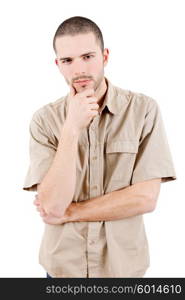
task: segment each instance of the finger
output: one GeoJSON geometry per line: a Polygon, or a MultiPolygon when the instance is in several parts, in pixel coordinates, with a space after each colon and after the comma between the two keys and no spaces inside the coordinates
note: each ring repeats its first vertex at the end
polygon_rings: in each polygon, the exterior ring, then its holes
{"type": "Polygon", "coordinates": [[[89,114],[89,117],[92,118],[98,115],[98,110],[91,110],[89,114]]]}
{"type": "Polygon", "coordinates": [[[70,84],[70,96],[75,96],[76,92],[76,91],[72,84],[70,84]]]}
{"type": "Polygon", "coordinates": [[[97,103],[98,99],[95,97],[88,97],[87,100],[88,103],[97,103]]]}
{"type": "Polygon", "coordinates": [[[98,110],[99,109],[99,105],[96,103],[92,104],[89,105],[91,106],[89,106],[91,110],[98,110]]]}
{"type": "Polygon", "coordinates": [[[78,94],[80,94],[80,95],[88,97],[93,96],[94,96],[95,92],[94,93],[94,89],[90,88],[92,89],[86,89],[78,94]]]}

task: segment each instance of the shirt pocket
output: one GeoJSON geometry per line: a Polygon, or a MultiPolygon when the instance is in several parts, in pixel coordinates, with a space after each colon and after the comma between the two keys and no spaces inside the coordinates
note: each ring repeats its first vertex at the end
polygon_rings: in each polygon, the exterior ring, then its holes
{"type": "Polygon", "coordinates": [[[135,161],[138,150],[139,142],[136,140],[116,140],[118,141],[113,141],[107,142],[105,152],[106,156],[105,158],[106,176],[108,180],[109,181],[121,181],[129,185],[132,175],[135,161]]]}

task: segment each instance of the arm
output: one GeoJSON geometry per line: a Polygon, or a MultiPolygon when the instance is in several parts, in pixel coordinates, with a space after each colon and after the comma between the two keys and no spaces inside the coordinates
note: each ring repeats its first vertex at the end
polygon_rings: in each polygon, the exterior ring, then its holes
{"type": "Polygon", "coordinates": [[[65,210],[71,202],[74,194],[76,181],[76,168],[77,148],[79,133],[72,128],[65,122],[62,131],[61,138],[60,138],[56,154],[52,164],[49,170],[37,188],[38,192],[38,199],[41,203],[42,207],[47,214],[53,214],[57,216],[63,215],[65,210]]]}
{"type": "Polygon", "coordinates": [[[76,203],[71,203],[66,213],[66,215],[70,221],[100,221],[105,220],[105,221],[122,219],[133,216],[150,212],[155,209],[156,202],[160,189],[160,179],[155,179],[132,185],[124,189],[114,191],[105,195],[76,203]]]}
{"type": "Polygon", "coordinates": [[[94,95],[94,89],[88,89],[80,93],[75,94],[75,89],[70,85],[70,92],[68,100],[69,104],[66,120],[62,129],[61,137],[59,140],[57,151],[51,166],[38,188],[38,200],[46,214],[57,217],[63,215],[73,198],[76,184],[76,166],[78,143],[79,136],[82,130],[87,127],[90,122],[98,113],[99,106],[97,103],[97,99],[94,95]]]}
{"type": "Polygon", "coordinates": [[[42,216],[45,223],[50,223],[61,224],[66,222],[99,221],[108,221],[122,219],[145,213],[151,212],[155,209],[156,203],[160,190],[160,184],[161,180],[160,178],[137,183],[135,184],[120,190],[114,191],[105,195],[94,198],[88,200],[82,201],[75,203],[71,203],[67,209],[64,215],[59,217],[58,219],[52,219],[48,216],[43,214],[42,216]]]}

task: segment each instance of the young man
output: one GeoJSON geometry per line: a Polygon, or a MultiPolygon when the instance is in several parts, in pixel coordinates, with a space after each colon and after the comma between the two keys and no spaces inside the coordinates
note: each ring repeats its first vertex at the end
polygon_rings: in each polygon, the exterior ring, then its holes
{"type": "Polygon", "coordinates": [[[35,112],[30,123],[30,166],[25,181],[23,189],[30,191],[38,191],[34,202],[45,224],[45,230],[40,249],[39,261],[51,277],[143,277],[149,265],[149,256],[148,245],[142,215],[155,209],[161,183],[176,179],[174,168],[159,108],[155,100],[143,94],[136,93],[113,86],[109,80],[104,77],[104,68],[108,61],[109,51],[104,46],[102,34],[98,26],[92,21],[83,17],[74,17],[64,21],[58,28],[54,37],[53,45],[56,55],[56,63],[61,73],[64,77],[70,89],[69,93],[56,101],[45,105],[35,112]]]}

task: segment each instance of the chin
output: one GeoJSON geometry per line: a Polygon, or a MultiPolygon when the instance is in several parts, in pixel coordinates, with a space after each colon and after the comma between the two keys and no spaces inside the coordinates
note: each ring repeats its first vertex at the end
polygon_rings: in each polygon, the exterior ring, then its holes
{"type": "Polygon", "coordinates": [[[89,84],[85,84],[81,86],[74,85],[75,88],[78,93],[84,91],[84,90],[93,88],[93,90],[95,86],[94,82],[90,82],[89,84]]]}
{"type": "Polygon", "coordinates": [[[78,93],[80,92],[84,92],[83,91],[88,89],[92,87],[88,86],[88,85],[85,86],[86,85],[79,87],[81,88],[76,89],[78,93]]]}

